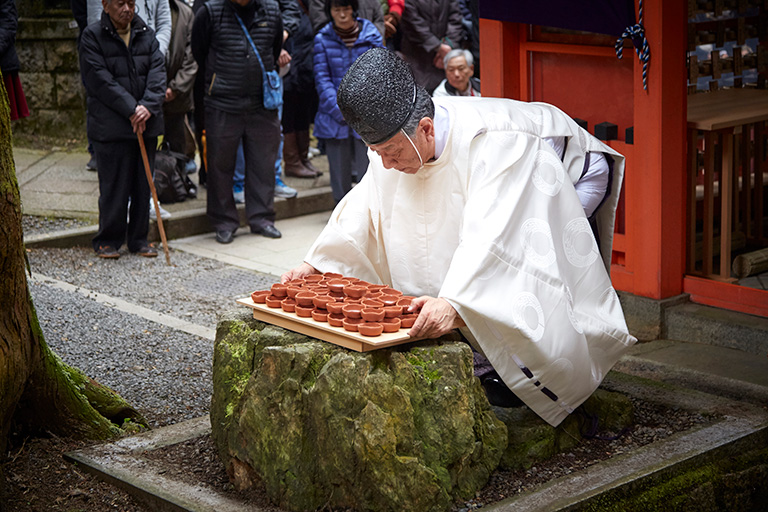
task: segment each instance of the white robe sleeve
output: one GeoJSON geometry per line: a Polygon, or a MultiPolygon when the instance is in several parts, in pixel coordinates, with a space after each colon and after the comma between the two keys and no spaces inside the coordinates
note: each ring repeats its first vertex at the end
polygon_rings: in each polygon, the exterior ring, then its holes
{"type": "Polygon", "coordinates": [[[513,392],[550,424],[557,425],[595,390],[613,364],[635,340],[628,332],[617,296],[612,287],[579,200],[561,162],[541,138],[522,133],[517,134],[490,132],[475,138],[468,157],[471,171],[461,237],[440,292],[456,309],[494,367],[513,392]]]}

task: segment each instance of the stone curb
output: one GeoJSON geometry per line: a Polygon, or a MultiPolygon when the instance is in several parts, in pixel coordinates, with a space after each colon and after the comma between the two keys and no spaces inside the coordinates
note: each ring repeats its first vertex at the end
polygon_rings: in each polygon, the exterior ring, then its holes
{"type": "Polygon", "coordinates": [[[208,434],[211,430],[209,416],[204,416],[199,418],[186,421],[122,439],[110,444],[96,446],[65,454],[64,458],[103,480],[126,491],[151,510],[161,512],[176,512],[180,511],[199,512],[260,512],[261,509],[219,494],[214,490],[181,482],[165,475],[161,464],[143,457],[141,453],[176,444],[208,434]]]}
{"type": "Polygon", "coordinates": [[[614,497],[631,496],[634,489],[664,481],[707,462],[740,454],[756,447],[768,445],[768,416],[765,411],[742,402],[736,402],[690,389],[664,385],[646,379],[612,371],[603,384],[612,391],[629,392],[644,399],[661,403],[667,406],[712,413],[723,418],[713,424],[677,433],[664,440],[644,446],[632,452],[603,461],[584,469],[556,479],[530,492],[483,507],[490,512],[535,511],[550,512],[581,510],[599,510],[604,503],[614,497]]]}
{"type": "Polygon", "coordinates": [[[662,482],[680,473],[703,465],[713,460],[737,455],[757,446],[764,446],[768,440],[768,425],[757,426],[746,420],[732,420],[722,422],[689,434],[671,436],[668,440],[642,448],[627,456],[595,465],[586,470],[562,477],[528,494],[485,507],[488,512],[510,512],[515,511],[538,512],[562,512],[576,510],[599,510],[602,503],[611,502],[611,496],[631,494],[633,489],[642,487],[647,482],[662,482]]]}
{"type": "MultiPolygon", "coordinates": [[[[315,189],[301,191],[298,197],[291,199],[275,198],[276,219],[279,220],[332,210],[335,205],[330,187],[322,187],[315,189]]],[[[97,225],[92,225],[25,237],[24,243],[27,248],[41,248],[45,247],[64,248],[79,246],[89,246],[98,229],[97,225]]],[[[190,210],[174,212],[172,218],[162,221],[167,239],[171,240],[211,232],[211,228],[204,207],[190,210]]],[[[160,237],[156,222],[150,222],[149,240],[158,242],[160,237]]],[[[242,226],[247,226],[244,205],[240,204],[238,208],[242,226]]]]}

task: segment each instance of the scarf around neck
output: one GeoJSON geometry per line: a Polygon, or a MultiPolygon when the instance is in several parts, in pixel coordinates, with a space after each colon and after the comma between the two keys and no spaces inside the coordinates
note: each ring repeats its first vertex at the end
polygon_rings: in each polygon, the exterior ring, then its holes
{"type": "Polygon", "coordinates": [[[360,24],[356,19],[354,26],[346,30],[342,30],[337,27],[334,22],[333,27],[336,33],[348,48],[352,47],[357,39],[360,31],[360,24]]]}

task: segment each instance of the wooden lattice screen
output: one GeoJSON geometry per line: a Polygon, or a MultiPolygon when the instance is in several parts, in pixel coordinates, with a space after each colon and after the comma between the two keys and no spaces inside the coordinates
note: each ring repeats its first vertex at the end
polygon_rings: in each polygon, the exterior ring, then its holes
{"type": "Polygon", "coordinates": [[[768,0],[689,0],[688,5],[689,14],[688,33],[688,94],[709,90],[715,90],[725,87],[748,87],[765,88],[768,69],[768,0]]]}

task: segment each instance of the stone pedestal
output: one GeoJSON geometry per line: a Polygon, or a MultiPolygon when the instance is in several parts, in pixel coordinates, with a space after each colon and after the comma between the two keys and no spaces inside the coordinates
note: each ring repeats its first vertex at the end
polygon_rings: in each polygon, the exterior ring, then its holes
{"type": "Polygon", "coordinates": [[[324,507],[385,511],[447,511],[454,499],[470,497],[485,485],[507,446],[507,429],[491,410],[478,379],[473,377],[472,355],[468,344],[447,339],[413,344],[361,354],[253,320],[248,311],[237,310],[224,317],[218,325],[214,355],[214,390],[211,411],[213,435],[232,480],[241,489],[260,481],[275,504],[290,510],[312,510],[324,507]]]}

